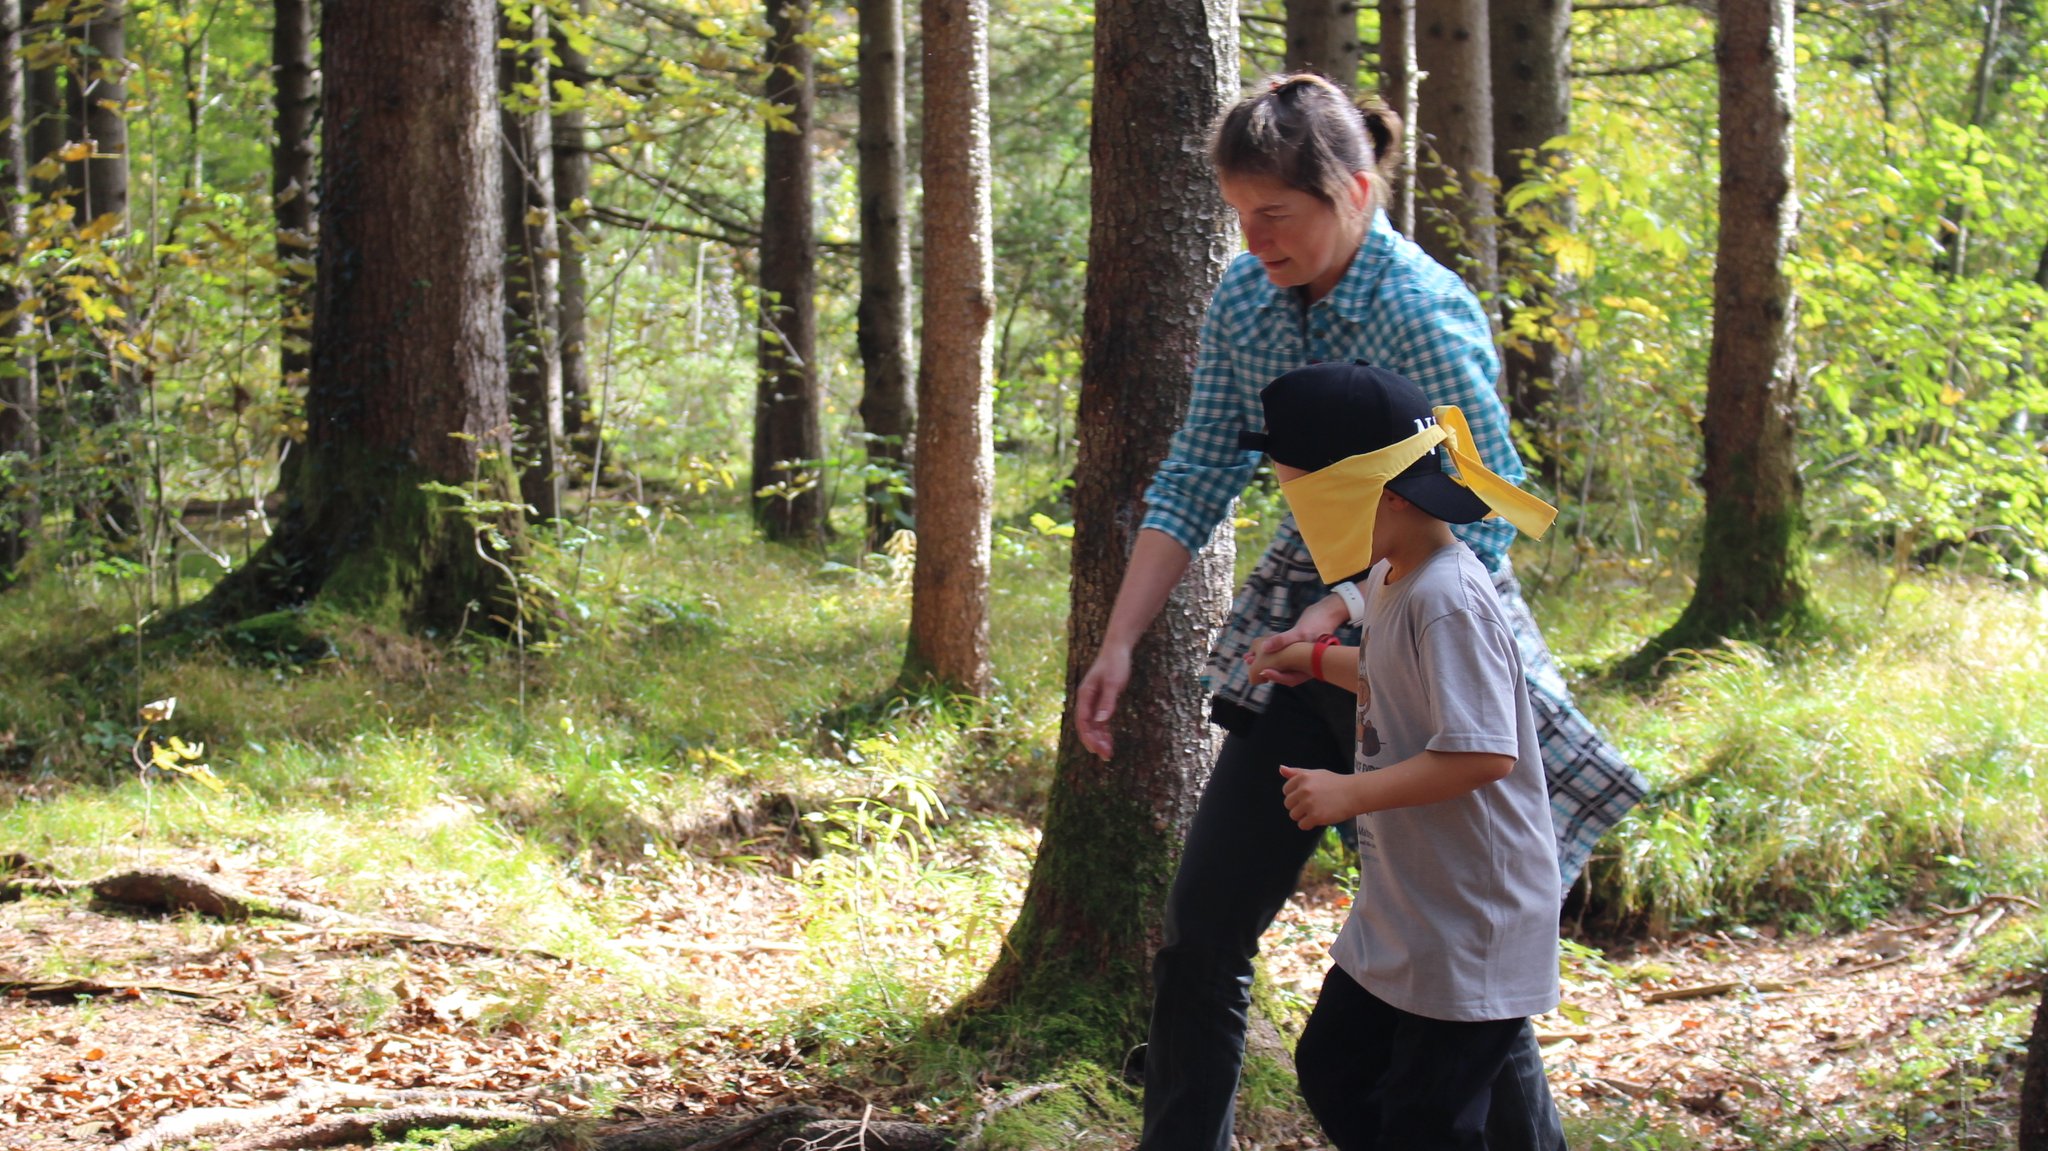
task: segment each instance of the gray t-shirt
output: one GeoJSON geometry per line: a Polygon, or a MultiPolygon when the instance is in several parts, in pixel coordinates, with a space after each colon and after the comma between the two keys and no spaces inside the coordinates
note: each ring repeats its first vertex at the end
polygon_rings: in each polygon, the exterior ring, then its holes
{"type": "Polygon", "coordinates": [[[1334,961],[1375,997],[1412,1014],[1443,1020],[1499,1020],[1543,1013],[1559,1002],[1557,866],[1546,783],[1517,649],[1483,565],[1461,542],[1437,552],[1397,583],[1386,587],[1384,563],[1361,582],[1368,601],[1362,658],[1356,769],[1371,772],[1428,751],[1510,754],[1518,761],[1508,777],[1448,801],[1362,815],[1356,821],[1361,861],[1360,887],[1354,906],[1331,951],[1334,961]]]}

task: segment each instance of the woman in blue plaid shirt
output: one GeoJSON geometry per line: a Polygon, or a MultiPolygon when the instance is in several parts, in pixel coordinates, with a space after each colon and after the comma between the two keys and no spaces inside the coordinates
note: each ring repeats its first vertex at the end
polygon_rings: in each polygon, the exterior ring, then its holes
{"type": "MultiPolygon", "coordinates": [[[[1487,317],[1464,283],[1392,229],[1379,207],[1387,176],[1378,158],[1397,153],[1400,122],[1382,109],[1360,113],[1334,85],[1312,74],[1276,78],[1224,114],[1211,141],[1222,197],[1237,212],[1247,251],[1229,266],[1206,314],[1188,414],[1146,494],[1147,511],[1102,644],[1076,699],[1077,726],[1084,744],[1106,759],[1112,752],[1111,720],[1129,676],[1131,649],[1253,474],[1260,456],[1239,446],[1239,434],[1262,429],[1259,389],[1288,370],[1319,361],[1364,360],[1398,370],[1421,386],[1433,404],[1460,406],[1486,463],[1512,483],[1525,478],[1494,383],[1499,366],[1487,317]]],[[[1146,1057],[1143,1151],[1228,1151],[1258,939],[1293,890],[1321,832],[1297,829],[1283,805],[1278,765],[1351,770],[1352,698],[1316,681],[1293,687],[1251,681],[1246,656],[1262,638],[1292,635],[1301,614],[1328,594],[1291,520],[1286,520],[1240,594],[1204,673],[1215,720],[1228,734],[1194,819],[1169,900],[1146,1057]]],[[[1642,796],[1643,783],[1577,711],[1519,592],[1504,551],[1515,530],[1495,518],[1455,529],[1489,569],[1518,637],[1542,740],[1559,846],[1561,893],[1571,885],[1596,838],[1642,796]]],[[[1564,1141],[1530,1030],[1495,1088],[1486,1136],[1495,1150],[1555,1151],[1564,1141]]]]}

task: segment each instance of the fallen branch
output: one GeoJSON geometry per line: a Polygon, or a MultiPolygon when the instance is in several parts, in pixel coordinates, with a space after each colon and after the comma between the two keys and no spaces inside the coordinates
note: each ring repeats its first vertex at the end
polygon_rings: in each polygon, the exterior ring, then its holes
{"type": "Polygon", "coordinates": [[[84,979],[64,979],[60,980],[28,981],[0,980],[0,993],[13,998],[52,999],[75,999],[85,997],[109,996],[123,998],[139,998],[142,993],[149,992],[198,999],[213,999],[219,997],[204,990],[179,985],[84,979]]]}
{"type": "Polygon", "coordinates": [[[58,879],[45,877],[23,876],[9,879],[0,883],[0,903],[18,901],[32,894],[63,895],[88,885],[87,881],[58,879]]]}
{"type": "Polygon", "coordinates": [[[523,1111],[458,1107],[417,1106],[328,1117],[307,1125],[279,1128],[219,1144],[216,1151],[302,1151],[359,1143],[366,1144],[396,1139],[416,1129],[451,1127],[481,1127],[532,1123],[534,1114],[523,1111]]]}
{"type": "Polygon", "coordinates": [[[1048,1082],[1023,1087],[991,1103],[979,1111],[968,1124],[959,1144],[961,1151],[978,1151],[983,1137],[983,1130],[988,1121],[1000,1113],[1012,1109],[1040,1096],[1054,1091],[1066,1089],[1067,1084],[1048,1082]]]}
{"type": "Polygon", "coordinates": [[[1776,992],[1789,990],[1803,984],[1806,980],[1790,981],[1760,981],[1737,980],[1674,988],[1647,993],[1641,999],[1645,1005],[1657,1003],[1719,996],[1745,990],[1761,992],[1776,992]]]}

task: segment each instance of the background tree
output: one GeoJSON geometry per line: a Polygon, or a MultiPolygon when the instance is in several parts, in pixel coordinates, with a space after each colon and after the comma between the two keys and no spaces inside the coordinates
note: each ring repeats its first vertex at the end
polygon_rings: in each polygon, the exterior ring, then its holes
{"type": "Polygon", "coordinates": [[[2048,1151],[2048,980],[2043,981],[2043,1001],[2036,1011],[2027,1046],[2027,1056],[2019,1108],[2018,1151],[2048,1151]]]}
{"type": "Polygon", "coordinates": [[[922,171],[924,236],[923,322],[917,388],[918,425],[915,469],[918,541],[906,668],[982,696],[990,686],[988,631],[993,464],[990,321],[993,311],[987,14],[986,0],[925,0],[921,12],[924,52],[922,171]]]}
{"type": "Polygon", "coordinates": [[[458,0],[394,7],[369,0],[328,0],[321,6],[322,144],[317,294],[304,445],[277,531],[258,555],[220,582],[200,610],[215,618],[242,619],[317,598],[383,623],[450,630],[508,610],[513,597],[502,570],[447,488],[467,492],[500,535],[515,536],[520,525],[508,464],[510,444],[503,336],[503,240],[496,84],[496,20],[493,0],[458,0]]]}
{"type": "Polygon", "coordinates": [[[6,121],[0,128],[0,218],[4,218],[5,268],[0,271],[0,314],[8,317],[0,326],[0,587],[11,581],[40,529],[40,497],[36,476],[40,468],[39,401],[34,352],[28,347],[29,323],[21,308],[24,293],[21,257],[27,237],[27,153],[26,76],[22,54],[22,0],[0,0],[0,116],[6,121]]]}
{"type": "Polygon", "coordinates": [[[769,0],[766,97],[775,110],[765,132],[760,243],[758,378],[751,479],[756,514],[770,540],[815,538],[827,529],[822,498],[814,468],[823,455],[816,357],[816,245],[813,220],[811,136],[814,104],[809,0],[769,0]]]}
{"type": "Polygon", "coordinates": [[[1229,226],[1201,143],[1205,129],[1236,94],[1235,12],[1229,4],[1188,0],[1107,0],[1097,6],[1095,118],[1091,142],[1093,181],[1072,557],[1065,715],[1041,842],[1024,902],[1001,955],[969,1005],[1037,1019],[1075,1018],[1079,1029],[1057,1055],[1091,1057],[1113,1065],[1143,1029],[1165,890],[1211,756],[1198,667],[1228,603],[1233,554],[1227,524],[1199,555],[1133,654],[1131,678],[1119,702],[1122,714],[1144,718],[1118,734],[1114,759],[1106,765],[1082,747],[1070,715],[1073,697],[1099,645],[1139,524],[1142,493],[1186,409],[1201,317],[1231,249],[1229,226]]]}
{"type": "Polygon", "coordinates": [[[80,457],[85,466],[77,470],[76,516],[88,534],[107,533],[134,548],[144,527],[139,518],[143,483],[134,443],[140,411],[134,360],[119,350],[133,340],[132,303],[120,239],[128,233],[129,194],[127,0],[77,0],[68,6],[67,35],[73,42],[67,86],[68,122],[75,146],[64,153],[72,159],[67,169],[81,236],[98,242],[93,263],[101,306],[78,305],[72,391],[83,398],[92,442],[80,457]]]}
{"type": "Polygon", "coordinates": [[[279,265],[280,375],[288,392],[303,390],[310,365],[310,333],[313,310],[317,141],[315,123],[319,105],[313,53],[313,0],[275,0],[271,67],[275,87],[271,187],[276,227],[276,253],[279,265]]]}
{"type": "Polygon", "coordinates": [[[1286,71],[1313,71],[1328,77],[1349,92],[1356,87],[1363,53],[1359,33],[1357,0],[1286,0],[1284,11],[1286,47],[1285,65],[1286,71]]]}
{"type": "Polygon", "coordinates": [[[1786,270],[1798,216],[1793,144],[1793,15],[1790,0],[1723,0],[1714,48],[1719,80],[1720,174],[1712,333],[1703,432],[1705,516],[1697,581],[1690,601],[1677,622],[1630,659],[1629,670],[1643,671],[1672,649],[1710,645],[1723,637],[1769,635],[1803,624],[1808,616],[1807,532],[1797,451],[1798,378],[1793,363],[1794,290],[1786,270]]]}
{"type": "Polygon", "coordinates": [[[1487,0],[1442,0],[1415,8],[1415,57],[1418,76],[1415,123],[1417,134],[1415,241],[1436,260],[1460,273],[1485,301],[1497,281],[1490,42],[1487,0]]]}
{"type": "Polygon", "coordinates": [[[1417,0],[1379,0],[1380,33],[1377,48],[1381,97],[1405,125],[1401,145],[1403,154],[1395,168],[1385,205],[1390,221],[1403,235],[1414,236],[1415,221],[1415,166],[1419,132],[1417,98],[1418,82],[1416,48],[1417,0]]]}
{"type": "Polygon", "coordinates": [[[587,419],[593,396],[588,345],[588,310],[587,253],[597,240],[596,221],[590,213],[591,167],[586,110],[591,80],[588,52],[588,0],[576,0],[571,18],[561,22],[553,40],[560,62],[551,91],[565,96],[554,109],[553,171],[559,247],[559,351],[564,435],[570,456],[580,455],[597,463],[596,420],[587,419]]]}
{"type": "Polygon", "coordinates": [[[554,182],[554,139],[549,55],[554,51],[546,3],[521,3],[500,7],[499,82],[504,171],[502,188],[506,254],[506,345],[515,450],[522,499],[545,521],[560,516],[565,475],[563,380],[559,352],[559,243],[554,182]]]}
{"type": "Polygon", "coordinates": [[[904,38],[901,0],[870,0],[859,7],[859,173],[861,268],[858,337],[863,383],[859,412],[864,428],[870,472],[867,482],[866,548],[878,549],[893,531],[908,524],[913,507],[904,476],[914,458],[915,395],[910,356],[910,257],[905,190],[904,38]]]}
{"type": "MultiPolygon", "coordinates": [[[[1575,229],[1575,199],[1566,188],[1534,205],[1505,211],[1497,232],[1504,392],[1512,415],[1530,433],[1540,457],[1532,462],[1553,491],[1561,481],[1561,453],[1552,429],[1550,397],[1567,388],[1574,362],[1568,340],[1559,332],[1556,313],[1570,294],[1573,283],[1543,246],[1550,236],[1575,229]]],[[[1528,181],[1546,179],[1548,169],[1561,166],[1563,155],[1548,146],[1570,130],[1570,62],[1571,0],[1491,0],[1488,5],[1494,142],[1493,169],[1509,205],[1514,203],[1514,189],[1528,181]]]]}

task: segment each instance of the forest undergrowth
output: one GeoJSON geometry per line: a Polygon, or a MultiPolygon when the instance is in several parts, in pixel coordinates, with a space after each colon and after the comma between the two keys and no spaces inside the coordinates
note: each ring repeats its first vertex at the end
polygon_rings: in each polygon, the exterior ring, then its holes
{"type": "MultiPolygon", "coordinates": [[[[1065,537],[1044,517],[999,528],[993,622],[998,692],[975,702],[897,688],[912,551],[866,557],[764,547],[718,494],[663,504],[604,505],[578,525],[543,534],[531,568],[550,613],[524,650],[479,630],[417,640],[334,617],[176,646],[151,637],[134,588],[107,573],[52,574],[0,597],[0,850],[21,875],[65,881],[174,862],[360,915],[416,923],[509,950],[345,942],[285,923],[112,919],[84,893],[12,887],[0,910],[11,1021],[0,1033],[0,1140],[113,1142],[188,1100],[273,1099],[290,1064],[322,1080],[469,1082],[512,1092],[565,1081],[582,1110],[745,1107],[787,1097],[866,1101],[922,1119],[964,1121],[1034,1082],[1069,1084],[1002,1109],[983,1131],[987,1147],[1128,1146],[1135,1097],[1110,1069],[1024,1067],[950,1043],[936,1018],[986,971],[1021,896],[1054,759],[1064,667],[1065,537]],[[63,1111],[64,1092],[125,1055],[109,1037],[147,1005],[219,1014],[248,1083],[150,1094],[134,1076],[98,1110],[63,1111]],[[101,989],[45,996],[34,987],[98,979],[101,989]]],[[[1647,695],[1596,674],[1678,611],[1682,585],[1571,556],[1568,544],[1518,557],[1555,650],[1581,677],[1582,701],[1654,783],[1653,797],[1610,837],[1568,910],[1567,1006],[1541,1025],[1576,1147],[1998,1146],[2044,954],[2037,894],[2048,871],[2048,720],[2036,703],[2048,642],[2048,594],[1951,571],[1898,570],[1850,553],[1822,556],[1818,574],[1829,631],[1794,648],[1735,647],[1693,655],[1647,695]]],[[[1298,1024],[1344,904],[1348,864],[1331,850],[1267,943],[1268,1012],[1298,1024]]],[[[1315,1146],[1284,1072],[1257,1062],[1247,1084],[1246,1139],[1255,1146],[1315,1146]]]]}

